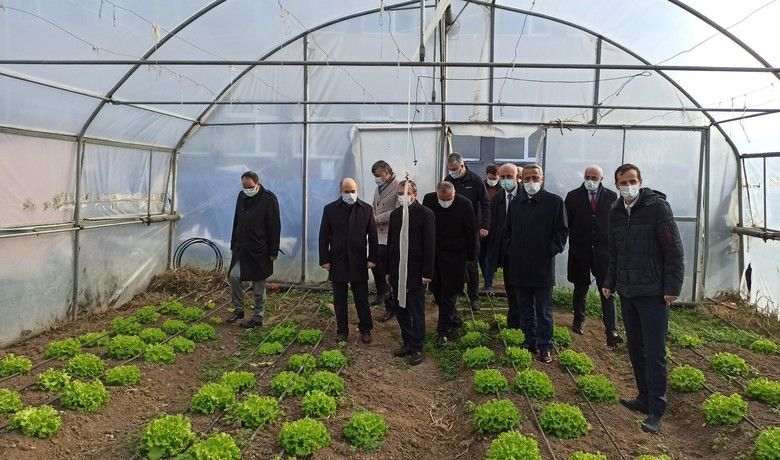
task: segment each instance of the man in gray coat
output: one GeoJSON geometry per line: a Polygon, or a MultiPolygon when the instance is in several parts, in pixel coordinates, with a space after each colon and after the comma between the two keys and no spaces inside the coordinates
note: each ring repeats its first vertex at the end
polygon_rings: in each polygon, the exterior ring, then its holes
{"type": "Polygon", "coordinates": [[[378,305],[384,302],[385,311],[378,319],[381,323],[393,318],[395,309],[389,291],[389,287],[385,279],[386,271],[387,244],[390,215],[398,206],[396,192],[399,183],[391,167],[387,162],[380,160],[373,164],[372,170],[377,186],[374,193],[373,202],[374,219],[377,227],[378,243],[378,262],[372,271],[376,285],[376,297],[370,301],[371,305],[378,305]]]}

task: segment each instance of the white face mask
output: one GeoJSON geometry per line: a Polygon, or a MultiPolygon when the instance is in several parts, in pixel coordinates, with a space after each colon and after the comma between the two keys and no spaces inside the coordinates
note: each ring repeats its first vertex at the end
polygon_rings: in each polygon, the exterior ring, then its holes
{"type": "Polygon", "coordinates": [[[529,196],[532,196],[539,192],[541,188],[542,184],[541,182],[524,182],[524,188],[526,192],[529,196]]]}
{"type": "Polygon", "coordinates": [[[258,189],[257,187],[253,187],[251,188],[243,188],[243,193],[249,197],[255,196],[258,191],[258,189]]]}
{"type": "Polygon", "coordinates": [[[384,184],[385,182],[380,178],[379,177],[375,177],[375,182],[377,186],[385,185],[384,184]]]}
{"type": "Polygon", "coordinates": [[[459,170],[451,171],[449,171],[449,174],[451,178],[456,179],[460,178],[460,168],[459,170]]]}
{"type": "Polygon", "coordinates": [[[445,209],[450,207],[454,201],[454,199],[452,200],[446,201],[439,199],[438,201],[441,207],[445,208],[445,209]]]}
{"type": "Polygon", "coordinates": [[[357,200],[357,193],[342,193],[342,200],[346,203],[350,205],[355,203],[357,200]]]}
{"type": "Polygon", "coordinates": [[[517,181],[512,179],[503,179],[499,182],[501,182],[501,186],[504,190],[508,192],[512,192],[517,186],[517,181]]]}
{"type": "Polygon", "coordinates": [[[491,187],[493,187],[497,185],[499,181],[497,180],[499,179],[486,179],[487,184],[491,187]]]}
{"type": "Polygon", "coordinates": [[[584,187],[590,192],[594,192],[598,190],[599,184],[600,183],[595,181],[589,180],[585,180],[584,183],[584,187]]]}
{"type": "Polygon", "coordinates": [[[640,185],[633,185],[623,186],[619,187],[621,195],[624,199],[632,200],[636,198],[639,194],[640,190],[640,185]]]}
{"type": "Polygon", "coordinates": [[[406,205],[407,206],[412,204],[411,196],[407,195],[398,195],[397,198],[397,202],[398,206],[402,206],[406,205]]]}

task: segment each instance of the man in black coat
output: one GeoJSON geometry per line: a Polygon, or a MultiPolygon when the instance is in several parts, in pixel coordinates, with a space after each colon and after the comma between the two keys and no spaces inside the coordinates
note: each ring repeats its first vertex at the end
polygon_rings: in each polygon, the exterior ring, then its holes
{"type": "Polygon", "coordinates": [[[476,245],[474,215],[471,203],[466,197],[455,193],[455,188],[451,182],[442,181],[437,186],[436,192],[429,193],[424,197],[423,205],[432,210],[436,219],[436,239],[435,266],[431,289],[439,309],[439,315],[437,328],[440,344],[446,344],[454,329],[462,325],[462,320],[456,308],[457,296],[462,292],[465,279],[465,271],[467,263],[475,263],[476,245]]]}
{"type": "MultiPolygon", "coordinates": [[[[491,219],[490,230],[487,240],[487,255],[486,260],[487,270],[494,273],[498,267],[503,267],[505,276],[512,259],[509,255],[508,249],[509,241],[506,231],[506,219],[510,203],[524,192],[521,191],[520,173],[522,169],[511,163],[505,163],[498,170],[501,191],[496,194],[491,203],[491,219]]],[[[508,327],[513,328],[520,328],[522,319],[516,304],[516,292],[510,279],[504,276],[505,289],[510,309],[514,316],[508,316],[508,327]]]]}
{"type": "Polygon", "coordinates": [[[567,272],[567,279],[574,285],[573,300],[574,318],[572,328],[575,333],[583,334],[583,325],[586,315],[586,297],[591,281],[591,272],[595,277],[596,283],[601,302],[607,345],[613,347],[624,341],[616,331],[614,299],[604,297],[601,291],[608,264],[608,217],[611,206],[617,199],[617,194],[602,185],[603,171],[599,165],[591,165],[585,168],[583,185],[567,193],[565,203],[569,233],[569,246],[567,272]]]}
{"type": "Polygon", "coordinates": [[[245,328],[254,328],[262,325],[266,293],[265,288],[265,280],[273,274],[273,263],[277,258],[279,250],[281,225],[278,202],[276,196],[261,185],[257,173],[248,170],[241,176],[242,191],[238,194],[234,216],[231,239],[231,259],[229,271],[229,281],[234,312],[226,321],[231,324],[244,317],[244,293],[241,285],[243,281],[252,281],[255,301],[253,318],[240,324],[245,328]]]}
{"type": "Polygon", "coordinates": [[[358,325],[362,343],[371,343],[371,331],[373,327],[368,298],[368,270],[376,266],[378,255],[378,239],[372,206],[357,198],[357,184],[353,178],[344,178],[340,184],[341,197],[325,206],[322,217],[319,236],[319,265],[329,272],[328,279],[332,282],[334,294],[334,307],[337,323],[337,337],[344,342],[348,340],[348,321],[347,288],[350,284],[359,320],[358,325]]]}
{"type": "Polygon", "coordinates": [[[542,168],[537,163],[523,166],[522,179],[525,193],[511,202],[508,213],[506,230],[509,238],[509,255],[512,259],[506,278],[515,285],[517,311],[510,310],[507,318],[515,318],[522,315],[522,328],[526,338],[526,347],[533,352],[538,351],[540,360],[545,363],[551,363],[552,336],[553,326],[552,291],[555,281],[554,257],[565,248],[568,231],[565,220],[564,204],[562,198],[542,188],[544,177],[542,168]]]}
{"type": "Polygon", "coordinates": [[[436,228],[434,215],[432,211],[418,202],[416,184],[412,181],[401,181],[396,189],[400,206],[391,212],[389,223],[388,238],[387,275],[396,305],[396,314],[404,344],[393,355],[399,357],[409,356],[409,364],[416,365],[422,363],[422,350],[425,338],[425,288],[432,280],[434,269],[436,228]],[[405,294],[405,303],[402,307],[398,302],[401,298],[399,284],[401,274],[401,243],[405,205],[408,209],[407,226],[408,244],[406,244],[406,273],[405,294]]]}
{"type": "MultiPolygon", "coordinates": [[[[454,185],[456,193],[468,199],[471,203],[476,224],[475,230],[476,252],[479,253],[479,239],[487,237],[489,233],[490,217],[490,200],[487,194],[485,184],[480,177],[465,166],[462,156],[458,153],[451,153],[447,159],[448,175],[443,179],[454,185]]],[[[479,279],[478,268],[476,262],[467,264],[467,292],[471,305],[472,310],[477,311],[481,307],[478,295],[479,279]]]]}
{"type": "MultiPolygon", "coordinates": [[[[479,268],[482,273],[484,284],[484,290],[489,292],[493,290],[493,282],[495,275],[495,267],[492,272],[488,270],[487,258],[489,232],[487,237],[480,237],[479,244],[479,268]]],[[[502,193],[497,164],[488,164],[485,170],[485,177],[483,181],[486,189],[487,198],[491,205],[491,226],[492,224],[492,201],[497,194],[502,193]]],[[[490,233],[491,228],[487,229],[490,233]]]]}
{"type": "Polygon", "coordinates": [[[620,296],[622,317],[626,331],[627,345],[638,391],[637,397],[630,400],[620,399],[621,404],[632,410],[648,414],[641,426],[644,431],[654,433],[660,431],[661,419],[667,407],[666,393],[667,375],[665,345],[668,329],[669,305],[680,296],[684,275],[684,256],[682,242],[670,206],[662,193],[643,187],[641,173],[637,165],[625,164],[616,169],[615,180],[622,198],[613,204],[609,214],[609,263],[602,294],[608,298],[616,291],[620,296]]]}

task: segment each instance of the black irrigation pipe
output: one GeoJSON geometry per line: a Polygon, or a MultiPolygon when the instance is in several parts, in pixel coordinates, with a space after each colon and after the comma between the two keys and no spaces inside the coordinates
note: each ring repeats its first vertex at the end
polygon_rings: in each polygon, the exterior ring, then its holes
{"type": "MultiPolygon", "coordinates": [[[[532,402],[527,393],[523,393],[524,396],[532,415],[536,426],[543,439],[546,446],[553,460],[558,460],[548,438],[541,426],[532,402]]],[[[509,347],[501,334],[501,325],[497,322],[496,322],[499,332],[499,337],[503,343],[505,348],[505,349],[509,347]]],[[[495,314],[495,312],[492,300],[489,297],[489,301],[491,308],[491,314],[495,314]]],[[[519,371],[513,361],[512,365],[516,376],[519,371]]],[[[473,320],[475,319],[473,310],[469,309],[473,320]]]]}
{"type": "MultiPolygon", "coordinates": [[[[305,296],[300,299],[281,321],[274,326],[271,331],[275,330],[283,324],[289,317],[302,303],[305,296]]],[[[222,417],[227,410],[223,410],[218,415],[213,424],[211,422],[206,429],[202,430],[204,432],[208,430],[217,420],[222,417]]],[[[252,356],[267,339],[267,335],[255,348],[252,352],[251,352],[246,356],[252,356]]],[[[289,288],[282,296],[279,300],[282,300],[291,292],[292,288],[289,288]]],[[[135,460],[140,456],[139,452],[135,452],[129,460],[135,460]]],[[[190,407],[180,412],[182,415],[190,413],[190,407]]],[[[279,355],[280,356],[289,348],[294,341],[289,344],[285,348],[279,355]]],[[[185,450],[191,448],[192,443],[185,449],[185,450]]],[[[269,366],[270,367],[275,364],[276,360],[269,366]]],[[[233,368],[236,369],[241,366],[235,367],[233,368]]],[[[244,394],[242,392],[238,394],[244,394]]]]}
{"type": "MultiPolygon", "coordinates": [[[[2,378],[0,378],[0,384],[15,377],[21,375],[25,375],[31,371],[45,364],[60,359],[57,357],[52,357],[41,361],[35,364],[25,373],[18,372],[2,378]]],[[[108,330],[94,339],[81,346],[89,348],[89,346],[112,333],[112,330],[108,330]]],[[[198,291],[192,291],[186,294],[168,302],[180,301],[198,291]]],[[[160,307],[152,312],[140,316],[139,318],[143,318],[148,317],[157,312],[164,307],[160,307]]],[[[216,288],[199,296],[202,297],[216,290],[216,288]]],[[[16,391],[21,391],[29,387],[29,385],[16,391]]],[[[124,327],[130,326],[128,325],[124,327]]]]}
{"type": "MultiPolygon", "coordinates": [[[[230,301],[226,301],[203,316],[203,317],[188,324],[190,327],[206,320],[225,307],[230,304],[230,301]]],[[[98,379],[104,376],[109,370],[119,366],[125,365],[131,363],[145,354],[142,352],[132,357],[120,362],[117,366],[111,367],[96,377],[95,379],[98,379]]],[[[62,394],[61,393],[56,396],[51,398],[35,406],[39,407],[52,404],[61,398],[62,394]]],[[[160,343],[164,344],[185,332],[188,329],[185,329],[169,336],[160,343]]],[[[1,432],[10,425],[10,417],[6,422],[0,425],[0,432],[1,432]]]]}
{"type": "Polygon", "coordinates": [[[191,246],[197,244],[204,244],[213,250],[215,254],[215,264],[214,271],[221,271],[223,267],[223,257],[217,245],[211,240],[204,238],[197,237],[188,239],[179,244],[174,253],[173,260],[174,268],[181,268],[181,260],[186,250],[191,246]]]}

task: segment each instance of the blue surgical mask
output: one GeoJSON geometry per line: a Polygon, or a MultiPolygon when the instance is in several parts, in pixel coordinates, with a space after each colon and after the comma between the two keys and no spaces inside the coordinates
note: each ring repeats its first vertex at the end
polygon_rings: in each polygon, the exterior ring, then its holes
{"type": "Polygon", "coordinates": [[[517,181],[512,179],[501,179],[500,183],[502,188],[506,191],[509,192],[513,191],[517,186],[517,181]]]}
{"type": "Polygon", "coordinates": [[[255,195],[258,191],[257,187],[254,187],[250,188],[243,188],[243,193],[249,197],[251,197],[255,195]]]}
{"type": "Polygon", "coordinates": [[[355,203],[357,200],[357,193],[342,193],[342,200],[346,203],[350,205],[355,203]]]}

